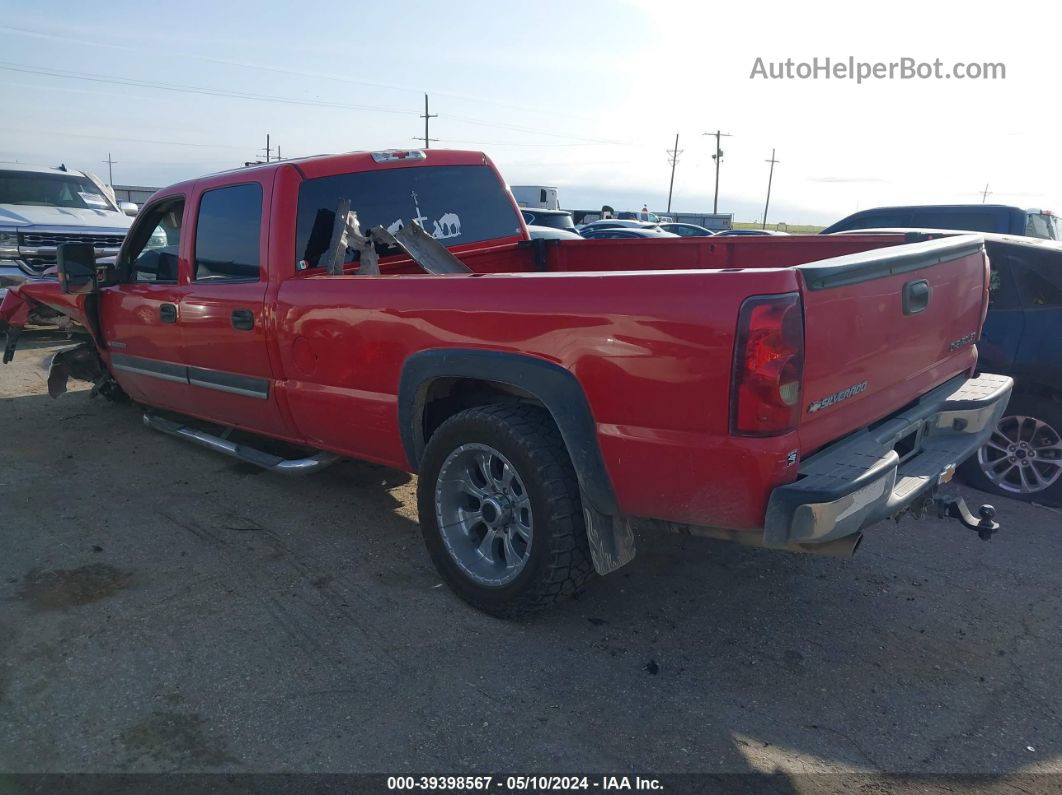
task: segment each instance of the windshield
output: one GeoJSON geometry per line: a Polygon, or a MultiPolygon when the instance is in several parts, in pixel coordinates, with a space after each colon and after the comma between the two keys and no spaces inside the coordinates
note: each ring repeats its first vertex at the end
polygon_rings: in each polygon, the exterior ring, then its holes
{"type": "Polygon", "coordinates": [[[1062,240],[1062,225],[1059,218],[1053,215],[1044,213],[1030,212],[1027,217],[1026,236],[1056,240],[1062,240]]]}
{"type": "Polygon", "coordinates": [[[60,174],[14,171],[0,171],[0,204],[63,207],[67,208],[113,210],[111,204],[90,179],[83,176],[72,174],[60,174]]]}

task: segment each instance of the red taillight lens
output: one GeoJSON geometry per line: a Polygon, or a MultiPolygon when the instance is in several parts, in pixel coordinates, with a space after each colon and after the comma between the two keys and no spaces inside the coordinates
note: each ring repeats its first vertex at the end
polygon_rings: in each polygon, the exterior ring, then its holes
{"type": "Polygon", "coordinates": [[[800,414],[804,353],[804,330],[801,298],[797,292],[783,295],[751,297],[745,300],[740,310],[731,391],[732,398],[731,431],[736,434],[764,436],[781,434],[796,428],[800,414]]]}

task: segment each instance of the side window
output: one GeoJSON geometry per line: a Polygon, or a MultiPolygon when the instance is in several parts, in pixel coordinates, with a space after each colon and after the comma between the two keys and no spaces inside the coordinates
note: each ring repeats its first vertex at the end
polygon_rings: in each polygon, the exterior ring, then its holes
{"type": "Polygon", "coordinates": [[[1001,231],[997,225],[998,216],[989,212],[939,211],[924,211],[915,213],[914,225],[921,228],[938,229],[949,229],[970,231],[991,232],[1001,231]]]}
{"type": "Polygon", "coordinates": [[[144,210],[133,229],[123,264],[125,282],[154,282],[173,283],[177,281],[178,269],[178,251],[184,204],[183,198],[163,201],[144,210]]]}
{"type": "Polygon", "coordinates": [[[258,281],[260,274],[259,254],[262,207],[262,189],[256,182],[209,190],[202,195],[196,226],[195,251],[195,281],[258,281]]]}
{"type": "Polygon", "coordinates": [[[1052,307],[1062,307],[1062,253],[1044,252],[1035,252],[1015,268],[1015,275],[1023,305],[1027,308],[1052,307]]]}

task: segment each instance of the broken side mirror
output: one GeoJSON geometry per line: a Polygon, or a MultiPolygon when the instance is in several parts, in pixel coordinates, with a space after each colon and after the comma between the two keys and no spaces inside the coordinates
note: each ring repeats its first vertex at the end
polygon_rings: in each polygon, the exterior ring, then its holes
{"type": "Polygon", "coordinates": [[[90,243],[63,243],[58,246],[57,257],[58,278],[63,292],[70,294],[86,294],[95,292],[97,285],[97,278],[94,246],[90,243]]]}

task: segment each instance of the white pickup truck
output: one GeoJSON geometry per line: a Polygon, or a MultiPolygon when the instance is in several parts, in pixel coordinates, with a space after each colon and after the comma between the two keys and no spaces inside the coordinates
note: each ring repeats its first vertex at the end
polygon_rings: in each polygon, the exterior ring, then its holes
{"type": "Polygon", "coordinates": [[[56,168],[18,164],[0,164],[0,301],[11,285],[43,278],[44,272],[55,265],[58,244],[69,242],[92,243],[98,257],[115,255],[119,250],[137,209],[136,205],[116,202],[102,183],[91,175],[61,167],[56,168]]]}

